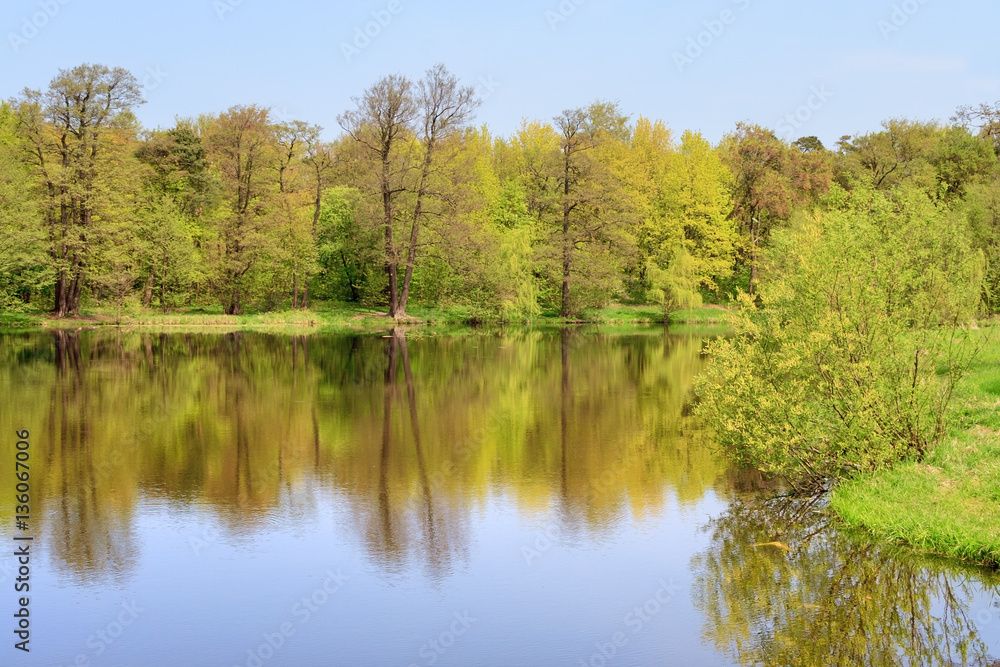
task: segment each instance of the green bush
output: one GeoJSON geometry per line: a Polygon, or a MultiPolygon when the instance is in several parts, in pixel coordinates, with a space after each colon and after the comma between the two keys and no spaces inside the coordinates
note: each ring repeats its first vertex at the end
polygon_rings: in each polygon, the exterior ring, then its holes
{"type": "Polygon", "coordinates": [[[714,360],[699,381],[700,412],[727,453],[744,464],[784,476],[799,489],[820,487],[829,478],[880,469],[906,458],[921,459],[943,436],[946,409],[954,384],[972,357],[972,346],[962,325],[974,316],[982,279],[981,258],[968,247],[964,228],[920,192],[900,189],[892,198],[862,187],[849,194],[836,187],[819,213],[801,217],[775,237],[765,262],[759,303],[744,295],[734,337],[716,342],[710,350],[714,360]]]}

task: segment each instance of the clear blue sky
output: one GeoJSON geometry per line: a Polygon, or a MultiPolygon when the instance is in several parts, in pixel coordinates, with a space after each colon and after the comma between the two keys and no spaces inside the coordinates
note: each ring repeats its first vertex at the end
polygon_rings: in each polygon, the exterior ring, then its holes
{"type": "Polygon", "coordinates": [[[872,130],[888,117],[947,121],[958,105],[1000,100],[1000,46],[996,38],[1000,6],[995,0],[851,0],[832,2],[777,0],[714,0],[710,2],[575,0],[541,0],[472,1],[374,0],[346,2],[243,0],[4,0],[0,9],[0,98],[12,97],[25,86],[43,88],[58,70],[89,61],[127,68],[151,84],[138,114],[146,127],[171,126],[174,117],[221,111],[237,103],[272,106],[279,115],[321,124],[330,139],[340,132],[335,117],[351,105],[350,99],[383,75],[397,71],[418,79],[426,68],[441,61],[466,82],[478,85],[486,98],[477,119],[501,135],[513,132],[525,117],[545,119],[599,98],[619,101],[625,113],[663,119],[676,131],[693,128],[715,142],[740,119],[770,126],[789,139],[816,134],[830,147],[842,135],[872,130]],[[348,57],[342,51],[375,17],[388,25],[370,24],[371,42],[348,57]],[[676,54],[697,56],[678,65],[676,54]]]}

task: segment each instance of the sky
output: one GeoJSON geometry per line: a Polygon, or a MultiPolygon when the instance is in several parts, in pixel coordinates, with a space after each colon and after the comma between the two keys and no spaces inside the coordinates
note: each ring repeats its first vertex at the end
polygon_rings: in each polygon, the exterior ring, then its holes
{"type": "Polygon", "coordinates": [[[87,62],[127,68],[144,84],[146,101],[136,112],[145,128],[170,128],[175,118],[220,112],[240,103],[270,106],[278,120],[302,120],[323,126],[328,140],[340,135],[337,116],[352,106],[352,99],[386,74],[400,73],[415,79],[440,61],[466,84],[476,86],[483,101],[475,122],[500,135],[512,135],[525,119],[549,120],[564,110],[584,106],[598,99],[618,102],[624,114],[664,120],[675,132],[694,129],[716,143],[742,119],[768,126],[788,141],[815,134],[830,148],[841,136],[876,131],[883,120],[899,117],[947,122],[959,106],[1000,100],[1000,44],[996,39],[1000,5],[994,0],[841,0],[835,3],[780,0],[713,0],[709,2],[580,0],[433,1],[429,0],[361,0],[353,2],[302,0],[4,0],[0,8],[0,98],[9,99],[27,87],[42,90],[59,71],[87,62]]]}

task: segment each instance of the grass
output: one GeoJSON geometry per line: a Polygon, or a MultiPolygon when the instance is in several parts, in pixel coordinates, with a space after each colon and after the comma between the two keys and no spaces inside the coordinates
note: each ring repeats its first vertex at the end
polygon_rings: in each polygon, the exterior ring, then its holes
{"type": "Polygon", "coordinates": [[[994,329],[976,362],[956,389],[951,414],[951,429],[948,438],[922,463],[908,462],[888,471],[846,482],[837,488],[831,498],[831,506],[847,524],[864,529],[883,539],[910,545],[918,550],[994,567],[1000,566],[1000,330],[994,329]]]}
{"type": "MultiPolygon", "coordinates": [[[[117,326],[128,329],[141,328],[195,328],[214,327],[227,329],[310,328],[339,328],[353,330],[378,331],[392,328],[395,324],[385,313],[384,309],[365,308],[347,304],[321,304],[315,311],[286,311],[235,316],[225,315],[220,307],[204,307],[188,308],[168,313],[153,311],[128,312],[117,317],[113,309],[92,308],[82,311],[80,317],[54,319],[43,313],[0,315],[0,329],[41,327],[50,328],[77,328],[117,326]]],[[[554,314],[546,314],[532,322],[514,323],[542,325],[596,324],[611,325],[663,324],[666,317],[659,306],[613,305],[605,308],[588,310],[573,318],[562,318],[554,314]]],[[[433,307],[413,306],[408,309],[408,318],[401,323],[411,326],[500,324],[481,320],[473,308],[465,306],[449,306],[433,307]]],[[[719,306],[670,313],[669,324],[724,325],[729,322],[729,311],[719,306]]]]}
{"type": "Polygon", "coordinates": [[[37,326],[37,321],[29,316],[16,313],[0,313],[0,331],[5,330],[13,330],[30,328],[37,326]]]}

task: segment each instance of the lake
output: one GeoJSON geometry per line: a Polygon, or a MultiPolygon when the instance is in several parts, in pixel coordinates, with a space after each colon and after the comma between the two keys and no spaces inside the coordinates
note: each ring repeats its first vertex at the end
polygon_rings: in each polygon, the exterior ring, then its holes
{"type": "Polygon", "coordinates": [[[821,501],[782,499],[777,485],[719,459],[692,412],[694,378],[705,365],[706,334],[649,329],[380,334],[339,334],[43,332],[0,336],[0,617],[0,665],[432,666],[797,665],[993,665],[1000,657],[1000,587],[995,573],[908,554],[838,528],[821,501]],[[14,649],[18,607],[16,537],[30,537],[30,654],[14,649]],[[30,517],[25,531],[16,529],[15,431],[30,433],[30,517]]]}

